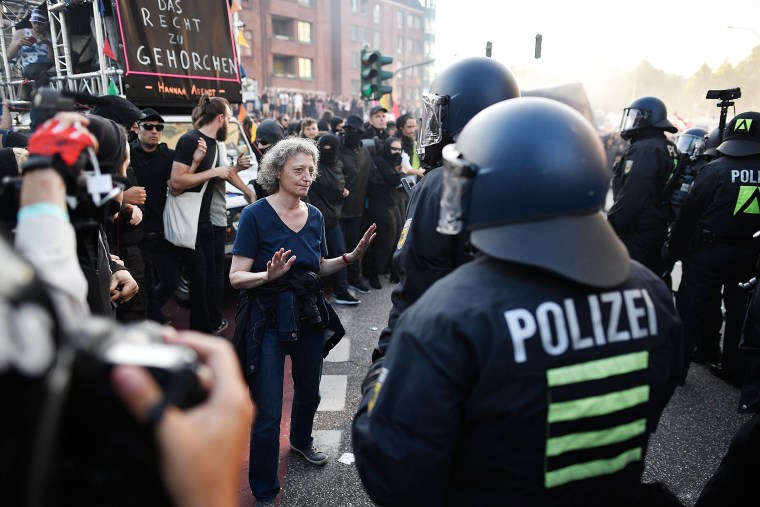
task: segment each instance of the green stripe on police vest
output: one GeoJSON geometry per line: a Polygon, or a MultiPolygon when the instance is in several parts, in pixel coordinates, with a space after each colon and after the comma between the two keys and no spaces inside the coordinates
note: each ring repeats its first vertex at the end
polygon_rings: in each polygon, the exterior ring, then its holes
{"type": "Polygon", "coordinates": [[[604,415],[619,411],[647,402],[649,398],[650,389],[648,385],[643,385],[620,391],[566,402],[550,403],[548,410],[548,422],[551,423],[604,415]]]}
{"type": "Polygon", "coordinates": [[[633,422],[602,430],[596,431],[574,433],[558,437],[549,438],[547,442],[546,453],[546,457],[556,456],[570,451],[600,447],[625,441],[637,436],[644,434],[646,429],[646,419],[640,419],[633,422]]]}
{"type": "Polygon", "coordinates": [[[627,451],[613,458],[592,461],[574,465],[545,473],[545,488],[550,488],[560,486],[575,481],[611,474],[619,471],[629,464],[642,459],[642,449],[639,447],[627,451]]]}
{"type": "Polygon", "coordinates": [[[649,351],[642,351],[568,366],[547,370],[547,382],[550,387],[601,379],[645,369],[648,367],[649,351]]]}

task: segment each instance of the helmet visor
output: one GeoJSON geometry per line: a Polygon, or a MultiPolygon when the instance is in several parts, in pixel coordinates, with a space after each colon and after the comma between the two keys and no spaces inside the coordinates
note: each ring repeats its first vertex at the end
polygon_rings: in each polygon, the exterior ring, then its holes
{"type": "Polygon", "coordinates": [[[697,136],[690,134],[683,134],[678,137],[676,145],[680,153],[684,153],[690,156],[694,156],[702,154],[704,152],[705,144],[705,138],[702,136],[697,136]]]}
{"type": "Polygon", "coordinates": [[[640,129],[651,125],[651,111],[646,109],[630,108],[625,108],[622,116],[619,132],[625,132],[640,129]]]}
{"type": "Polygon", "coordinates": [[[418,154],[423,155],[426,147],[440,143],[443,138],[443,124],[442,117],[443,107],[448,101],[448,97],[434,94],[423,94],[422,99],[423,110],[421,119],[417,146],[418,154]]]}
{"type": "Polygon", "coordinates": [[[466,227],[465,220],[466,205],[472,180],[477,170],[476,166],[461,158],[454,145],[450,144],[443,148],[443,154],[444,186],[440,204],[440,211],[437,231],[442,234],[451,235],[459,234],[466,227]]]}

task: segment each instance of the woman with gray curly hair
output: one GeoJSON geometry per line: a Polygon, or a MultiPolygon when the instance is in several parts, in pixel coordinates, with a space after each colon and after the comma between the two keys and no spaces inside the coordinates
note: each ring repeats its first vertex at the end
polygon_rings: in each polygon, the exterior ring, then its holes
{"type": "Polygon", "coordinates": [[[258,414],[251,432],[249,482],[257,505],[273,505],[280,488],[278,476],[279,440],[285,355],[291,356],[294,391],[291,417],[290,448],[315,465],[324,465],[329,457],[314,447],[312,436],[313,419],[320,400],[319,390],[326,331],[344,332],[337,317],[321,292],[321,278],[360,260],[374,238],[376,225],[370,226],[355,249],[339,257],[327,259],[324,218],[318,208],[303,202],[316,175],[319,153],[313,141],[303,138],[289,137],[275,144],[262,159],[257,181],[270,195],[246,207],[242,214],[233,250],[230,278],[232,286],[240,290],[234,341],[258,414]]]}

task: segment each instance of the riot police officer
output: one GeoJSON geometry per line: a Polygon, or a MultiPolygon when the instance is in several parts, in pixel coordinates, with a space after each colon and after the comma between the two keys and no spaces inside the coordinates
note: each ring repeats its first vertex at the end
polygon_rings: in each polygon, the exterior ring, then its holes
{"type": "Polygon", "coordinates": [[[673,218],[668,199],[664,194],[666,184],[675,170],[678,157],[677,147],[665,137],[665,132],[675,133],[678,129],[668,120],[666,106],[659,98],[647,96],[636,99],[625,109],[621,120],[620,134],[623,139],[630,141],[630,145],[620,160],[614,165],[612,185],[614,203],[608,213],[608,220],[630,253],[631,257],[657,273],[661,272],[661,252],[666,240],[669,221],[673,218]]]}
{"type": "Polygon", "coordinates": [[[442,148],[453,142],[470,119],[485,108],[498,102],[520,96],[518,85],[509,70],[500,63],[485,57],[471,57],[456,62],[435,78],[428,94],[423,95],[423,114],[419,130],[418,152],[421,157],[425,175],[412,191],[405,221],[393,260],[394,267],[401,277],[391,296],[392,304],[387,326],[382,332],[372,357],[373,361],[383,356],[394,325],[399,315],[419,298],[434,282],[447,274],[459,265],[470,260],[471,256],[465,245],[465,235],[444,235],[437,232],[439,203],[443,192],[443,171],[436,170],[442,165],[442,148]]]}
{"type": "Polygon", "coordinates": [[[723,156],[704,166],[694,183],[679,220],[674,227],[673,237],[689,242],[688,246],[675,246],[688,252],[683,259],[683,275],[677,297],[677,308],[684,323],[685,363],[684,378],[697,334],[702,327],[706,308],[710,301],[720,300],[721,288],[723,301],[726,310],[722,364],[713,369],[714,373],[737,387],[741,385],[743,370],[739,356],[739,339],[748,297],[738,288],[738,284],[751,278],[758,253],[752,239],[754,233],[760,229],[760,151],[760,113],[748,112],[739,114],[728,123],[723,141],[716,150],[723,156]]]}
{"type": "Polygon", "coordinates": [[[572,108],[549,99],[532,97],[505,101],[485,109],[468,123],[454,145],[443,148],[446,176],[441,221],[453,217],[470,232],[470,243],[483,254],[438,281],[398,318],[380,376],[365,383],[363,399],[353,423],[353,443],[358,472],[372,500],[382,505],[637,505],[646,443],[675,387],[680,368],[680,325],[668,288],[659,278],[630,257],[601,212],[610,182],[603,147],[594,127],[572,108]]]}

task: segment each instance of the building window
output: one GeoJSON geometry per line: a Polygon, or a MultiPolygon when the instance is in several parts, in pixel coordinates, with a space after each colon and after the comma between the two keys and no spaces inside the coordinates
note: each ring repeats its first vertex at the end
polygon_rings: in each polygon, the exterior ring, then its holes
{"type": "Polygon", "coordinates": [[[406,51],[411,54],[412,52],[413,54],[413,47],[414,49],[413,43],[414,43],[413,39],[407,39],[407,49],[406,51]]]}
{"type": "Polygon", "coordinates": [[[360,56],[358,52],[352,52],[351,55],[351,69],[355,69],[359,67],[360,56]]]}
{"type": "Polygon", "coordinates": [[[284,55],[273,55],[273,74],[277,77],[286,77],[295,78],[295,57],[284,55]]]}
{"type": "Polygon", "coordinates": [[[403,54],[403,43],[404,39],[403,36],[399,35],[397,38],[397,53],[401,54],[402,52],[403,54]]]}
{"type": "Polygon", "coordinates": [[[307,7],[312,7],[312,0],[298,0],[298,4],[307,7]]]}
{"type": "Polygon", "coordinates": [[[414,16],[414,27],[416,30],[420,30],[422,27],[422,22],[420,17],[418,16],[414,16]]]}
{"type": "Polygon", "coordinates": [[[351,92],[353,96],[356,96],[360,94],[360,89],[359,80],[357,79],[352,79],[351,82],[351,92]]]}
{"type": "Polygon", "coordinates": [[[368,37],[368,31],[367,27],[359,27],[360,37],[360,41],[363,43],[367,43],[369,42],[368,37]]]}
{"type": "Polygon", "coordinates": [[[276,39],[283,40],[293,40],[293,19],[289,18],[276,17],[272,16],[272,28],[273,34],[276,39]]]}
{"type": "Polygon", "coordinates": [[[373,7],[373,22],[379,24],[381,21],[381,5],[376,3],[373,7]]]}
{"type": "Polygon", "coordinates": [[[242,44],[238,45],[241,55],[246,56],[250,56],[253,54],[252,47],[253,36],[253,32],[247,30],[243,32],[243,34],[245,39],[248,43],[248,48],[242,44]]]}
{"type": "Polygon", "coordinates": [[[351,0],[351,9],[352,13],[356,14],[367,15],[367,0],[351,0]]]}
{"type": "Polygon", "coordinates": [[[299,78],[304,79],[313,79],[313,67],[312,60],[308,58],[298,58],[298,74],[299,78]]]}
{"type": "Polygon", "coordinates": [[[373,34],[373,39],[374,48],[379,49],[381,48],[381,32],[377,31],[376,30],[373,34]]]}
{"type": "Polygon", "coordinates": [[[407,27],[409,28],[413,28],[414,24],[414,16],[411,14],[407,14],[407,27]]]}
{"type": "Polygon", "coordinates": [[[302,21],[298,21],[297,25],[298,35],[298,42],[310,44],[312,43],[312,27],[311,23],[302,21]]]}
{"type": "Polygon", "coordinates": [[[358,27],[355,25],[351,25],[350,28],[350,33],[351,41],[354,42],[358,41],[358,27]]]}
{"type": "Polygon", "coordinates": [[[403,29],[403,27],[404,13],[401,11],[397,11],[396,15],[397,19],[397,28],[399,29],[403,29]]]}

